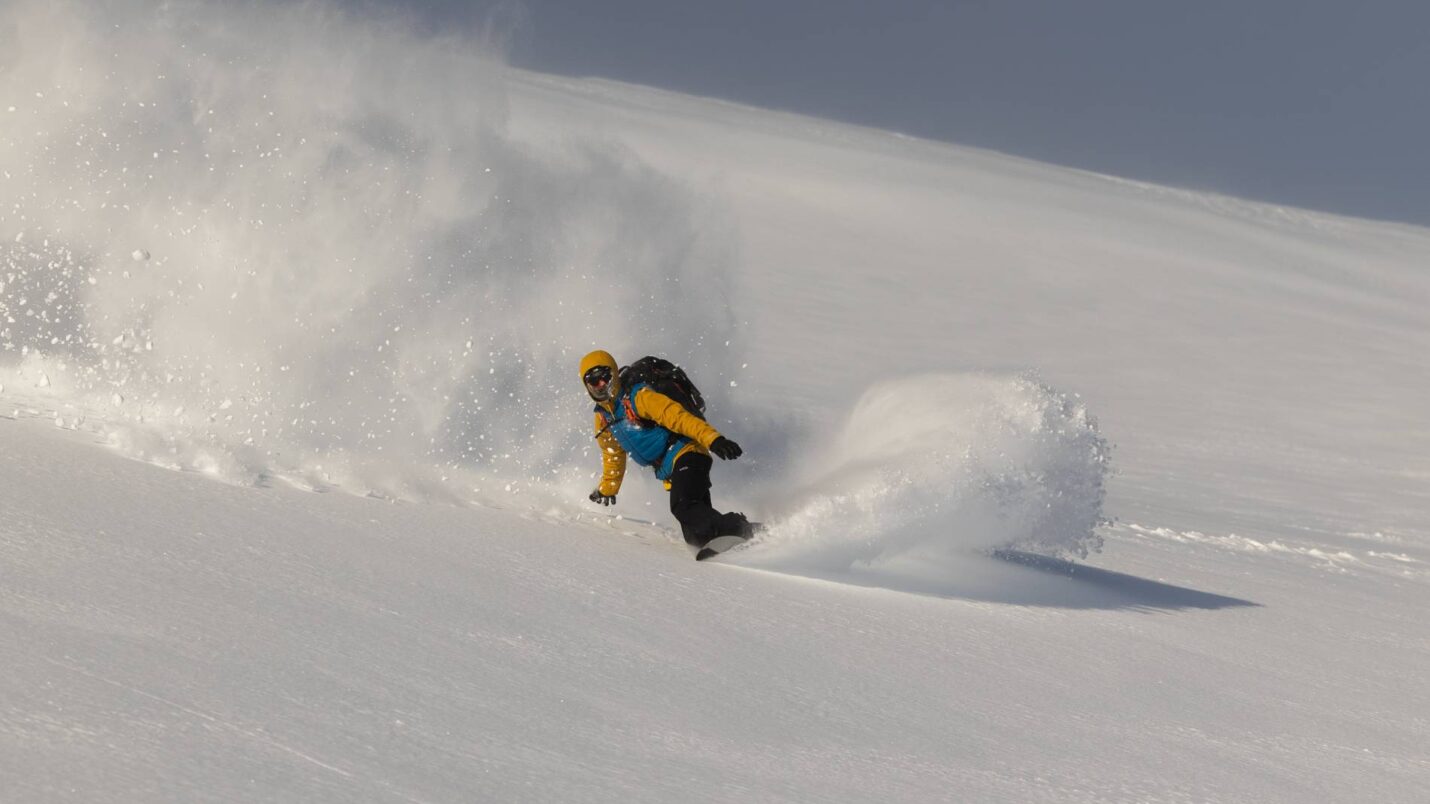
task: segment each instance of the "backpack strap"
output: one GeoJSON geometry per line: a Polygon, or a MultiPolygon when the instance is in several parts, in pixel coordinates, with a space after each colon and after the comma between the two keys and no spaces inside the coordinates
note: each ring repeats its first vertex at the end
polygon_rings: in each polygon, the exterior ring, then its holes
{"type": "Polygon", "coordinates": [[[594,411],[604,419],[605,425],[595,434],[594,438],[598,439],[613,427],[615,420],[614,415],[599,405],[594,406],[594,411]]]}
{"type": "MultiPolygon", "coordinates": [[[[642,427],[656,426],[656,423],[652,420],[641,417],[637,414],[633,401],[634,391],[638,390],[639,385],[629,392],[623,393],[620,398],[620,403],[625,414],[626,419],[635,422],[639,422],[642,427]]],[[[611,429],[617,420],[613,413],[600,405],[595,405],[594,410],[605,420],[605,426],[594,436],[598,438],[607,431],[611,429]]]]}
{"type": "Polygon", "coordinates": [[[623,394],[621,400],[622,405],[628,420],[640,422],[642,426],[648,426],[655,423],[650,420],[639,417],[635,409],[633,399],[636,388],[633,388],[630,393],[623,394]]]}

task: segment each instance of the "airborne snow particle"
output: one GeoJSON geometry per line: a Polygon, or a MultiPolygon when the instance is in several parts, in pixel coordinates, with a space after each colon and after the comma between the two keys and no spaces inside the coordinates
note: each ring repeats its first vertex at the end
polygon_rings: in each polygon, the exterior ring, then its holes
{"type": "Polygon", "coordinates": [[[137,249],[131,254],[132,259],[137,262],[140,262],[149,260],[151,255],[147,250],[137,249]]]}

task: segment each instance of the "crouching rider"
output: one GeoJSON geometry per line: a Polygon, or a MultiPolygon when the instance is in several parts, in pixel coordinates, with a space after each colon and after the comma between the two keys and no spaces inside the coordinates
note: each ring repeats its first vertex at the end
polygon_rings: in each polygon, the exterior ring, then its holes
{"type": "Polygon", "coordinates": [[[684,539],[698,554],[720,536],[749,537],[753,527],[742,512],[721,513],[713,507],[710,494],[711,454],[730,461],[743,454],[739,446],[675,400],[642,382],[623,389],[618,364],[608,352],[597,350],[585,356],[579,366],[585,388],[596,405],[594,424],[603,462],[600,484],[590,495],[591,501],[604,505],[614,505],[625,474],[627,455],[640,465],[653,468],[657,478],[663,481],[670,495],[670,510],[681,526],[684,539]]]}

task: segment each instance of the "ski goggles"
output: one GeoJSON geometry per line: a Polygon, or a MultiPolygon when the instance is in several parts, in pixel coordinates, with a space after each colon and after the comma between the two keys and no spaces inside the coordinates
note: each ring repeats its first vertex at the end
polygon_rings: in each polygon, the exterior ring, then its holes
{"type": "Polygon", "coordinates": [[[583,376],[583,380],[590,394],[597,399],[604,399],[609,393],[609,388],[612,377],[612,372],[609,366],[596,366],[587,371],[583,376]]]}

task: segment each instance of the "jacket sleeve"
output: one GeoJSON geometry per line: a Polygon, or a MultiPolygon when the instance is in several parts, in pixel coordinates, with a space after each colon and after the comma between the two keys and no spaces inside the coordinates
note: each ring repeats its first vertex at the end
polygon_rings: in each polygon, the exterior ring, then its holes
{"type": "Polygon", "coordinates": [[[691,439],[704,450],[708,450],[711,444],[722,435],[703,420],[691,414],[679,403],[648,387],[638,389],[634,400],[636,411],[639,416],[653,421],[671,431],[691,439]]]}
{"type": "Polygon", "coordinates": [[[621,487],[626,468],[626,453],[608,427],[600,413],[595,413],[595,432],[602,458],[602,473],[598,489],[603,495],[612,496],[616,495],[621,487]]]}

